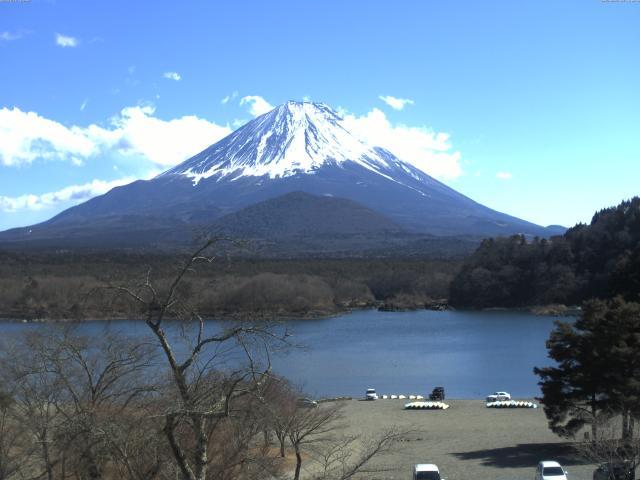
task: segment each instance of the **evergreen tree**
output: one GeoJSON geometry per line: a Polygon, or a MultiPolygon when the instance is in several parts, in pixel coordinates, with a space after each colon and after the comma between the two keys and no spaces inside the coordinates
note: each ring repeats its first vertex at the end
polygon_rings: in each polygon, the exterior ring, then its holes
{"type": "Polygon", "coordinates": [[[543,395],[541,399],[551,430],[563,436],[572,436],[585,425],[591,425],[593,439],[598,438],[597,431],[599,415],[619,415],[622,422],[622,440],[633,438],[634,420],[640,416],[640,304],[628,303],[619,297],[609,302],[594,300],[584,303],[582,316],[574,323],[558,322],[547,343],[549,357],[556,362],[555,366],[533,369],[541,379],[539,383],[543,395]]]}
{"type": "Polygon", "coordinates": [[[578,224],[563,235],[548,239],[527,239],[519,234],[511,237],[484,240],[478,249],[467,260],[451,284],[449,299],[452,305],[466,307],[520,307],[555,303],[576,304],[590,298],[612,298],[620,294],[628,301],[640,301],[640,197],[636,197],[615,207],[599,211],[594,216],[590,225],[578,224]]]}

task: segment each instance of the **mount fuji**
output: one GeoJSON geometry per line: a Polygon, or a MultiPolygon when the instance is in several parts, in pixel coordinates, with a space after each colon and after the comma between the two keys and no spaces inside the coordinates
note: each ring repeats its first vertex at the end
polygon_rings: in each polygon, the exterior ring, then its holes
{"type": "Polygon", "coordinates": [[[547,237],[565,231],[560,227],[545,228],[488,208],[453,190],[387,150],[366,144],[347,130],[340,115],[324,104],[305,102],[288,102],[256,118],[200,153],[150,180],[133,182],[67,210],[41,224],[0,232],[0,244],[98,248],[127,247],[170,247],[189,243],[194,231],[211,228],[253,238],[351,237],[371,241],[382,238],[417,238],[421,236],[460,236],[481,237],[520,233],[547,237]]]}

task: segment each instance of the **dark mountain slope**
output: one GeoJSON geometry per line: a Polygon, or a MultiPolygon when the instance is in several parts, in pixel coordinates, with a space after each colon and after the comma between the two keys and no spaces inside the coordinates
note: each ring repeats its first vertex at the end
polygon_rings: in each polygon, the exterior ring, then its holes
{"type": "Polygon", "coordinates": [[[365,234],[402,233],[402,229],[389,219],[353,201],[339,198],[314,196],[303,192],[294,192],[251,205],[237,212],[224,216],[214,223],[214,228],[240,237],[253,238],[268,238],[275,239],[296,236],[341,236],[365,234]]]}

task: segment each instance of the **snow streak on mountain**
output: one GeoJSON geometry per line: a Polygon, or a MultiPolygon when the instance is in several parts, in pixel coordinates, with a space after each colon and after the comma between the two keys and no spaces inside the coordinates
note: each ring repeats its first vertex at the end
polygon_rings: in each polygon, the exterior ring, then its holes
{"type": "Polygon", "coordinates": [[[409,175],[416,180],[429,182],[430,177],[406,162],[402,161],[381,147],[370,147],[346,130],[341,117],[325,104],[290,101],[255,119],[197,155],[159,176],[181,174],[193,179],[194,184],[211,177],[234,180],[249,176],[258,177],[267,176],[271,179],[288,177],[298,174],[312,174],[324,166],[340,166],[346,162],[351,162],[390,180],[401,182],[393,175],[409,175]]]}

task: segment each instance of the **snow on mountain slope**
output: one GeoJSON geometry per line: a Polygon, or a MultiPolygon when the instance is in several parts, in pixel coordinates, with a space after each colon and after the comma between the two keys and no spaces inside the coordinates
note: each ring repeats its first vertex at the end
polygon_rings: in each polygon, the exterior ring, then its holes
{"type": "Polygon", "coordinates": [[[194,184],[211,177],[233,180],[243,177],[256,177],[283,178],[302,173],[312,174],[325,165],[341,165],[345,162],[351,162],[393,181],[398,181],[393,174],[400,172],[417,180],[424,180],[429,177],[408,163],[402,161],[383,149],[368,146],[344,128],[342,118],[325,104],[305,102],[288,102],[259,117],[194,157],[159,176],[181,174],[193,179],[194,184]]]}

